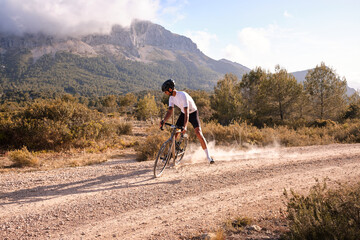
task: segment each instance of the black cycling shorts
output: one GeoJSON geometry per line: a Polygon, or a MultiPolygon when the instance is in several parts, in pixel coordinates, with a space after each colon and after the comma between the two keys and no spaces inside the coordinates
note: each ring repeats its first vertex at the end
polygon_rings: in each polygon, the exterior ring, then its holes
{"type": "MultiPolygon", "coordinates": [[[[200,123],[198,113],[198,111],[196,111],[190,114],[189,115],[189,121],[192,125],[194,129],[197,129],[195,128],[200,127],[200,123]]],[[[181,113],[176,123],[177,126],[184,126],[184,120],[185,114],[181,112],[181,113]]]]}

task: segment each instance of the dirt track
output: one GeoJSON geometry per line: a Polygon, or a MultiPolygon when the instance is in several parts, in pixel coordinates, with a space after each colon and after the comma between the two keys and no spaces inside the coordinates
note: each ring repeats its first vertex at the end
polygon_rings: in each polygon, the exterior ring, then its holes
{"type": "Polygon", "coordinates": [[[275,217],[284,206],[282,195],[284,188],[306,193],[315,182],[315,178],[322,179],[329,176],[330,181],[352,182],[360,179],[360,143],[351,145],[334,145],[306,147],[257,149],[245,152],[215,149],[212,153],[216,160],[216,165],[209,165],[203,157],[202,152],[197,149],[190,151],[180,166],[166,170],[162,178],[154,179],[152,170],[153,162],[136,162],[133,153],[117,156],[103,164],[84,167],[59,169],[50,171],[19,173],[10,172],[0,174],[0,239],[182,239],[197,235],[201,232],[215,231],[227,219],[238,216],[244,216],[257,218],[266,217],[275,217]]]}

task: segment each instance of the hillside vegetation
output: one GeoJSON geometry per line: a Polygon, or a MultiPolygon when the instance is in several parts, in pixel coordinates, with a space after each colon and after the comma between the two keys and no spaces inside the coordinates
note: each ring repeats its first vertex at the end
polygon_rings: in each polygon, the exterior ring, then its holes
{"type": "Polygon", "coordinates": [[[69,93],[88,97],[142,91],[140,90],[158,89],[159,84],[165,79],[172,78],[180,80],[178,86],[182,88],[198,89],[210,91],[222,75],[229,72],[233,73],[240,77],[250,70],[242,65],[225,60],[214,60],[203,54],[191,40],[187,37],[172,33],[161,26],[147,21],[134,21],[130,27],[113,26],[112,31],[108,34],[98,34],[74,37],[64,37],[41,34],[25,34],[21,36],[0,34],[0,97],[14,95],[28,94],[31,98],[41,94],[51,95],[69,93]]]}
{"type": "MultiPolygon", "coordinates": [[[[203,124],[203,132],[207,139],[221,145],[237,145],[240,149],[252,145],[264,146],[278,143],[284,146],[301,146],[315,144],[346,143],[360,142],[360,97],[356,94],[348,99],[345,94],[344,83],[333,71],[322,63],[314,71],[310,71],[304,85],[298,84],[285,69],[277,68],[276,73],[270,73],[258,68],[251,71],[240,80],[232,74],[228,74],[219,80],[213,92],[188,90],[197,104],[203,124]],[[316,78],[325,72],[328,78],[316,78]],[[271,87],[277,88],[268,92],[271,87]]],[[[137,94],[113,95],[98,97],[73,96],[67,93],[61,97],[30,99],[4,100],[0,108],[0,148],[6,151],[25,148],[31,151],[41,151],[45,150],[58,151],[87,148],[93,151],[116,147],[136,146],[140,160],[153,159],[164,137],[163,132],[158,131],[157,123],[164,115],[167,108],[167,98],[159,91],[148,91],[137,94]],[[132,135],[132,123],[123,119],[150,121],[154,124],[153,130],[147,130],[149,136],[145,139],[133,139],[129,142],[124,143],[124,135],[132,135]]],[[[191,141],[197,142],[194,131],[189,131],[191,141]]]]}
{"type": "Polygon", "coordinates": [[[216,79],[217,73],[208,69],[199,69],[196,65],[185,58],[179,59],[175,61],[162,60],[157,63],[147,64],[129,60],[124,59],[126,58],[113,59],[103,56],[88,58],[66,52],[58,52],[53,56],[49,54],[43,56],[34,63],[30,51],[25,50],[21,52],[14,52],[8,51],[3,58],[2,65],[0,69],[0,92],[2,92],[1,99],[8,98],[12,95],[18,96],[24,94],[28,94],[32,99],[40,94],[47,94],[48,96],[59,95],[66,93],[79,95],[88,97],[95,96],[115,95],[151,89],[157,89],[163,80],[171,76],[176,79],[182,79],[182,83],[178,83],[180,87],[211,90],[209,79],[216,79]]]}

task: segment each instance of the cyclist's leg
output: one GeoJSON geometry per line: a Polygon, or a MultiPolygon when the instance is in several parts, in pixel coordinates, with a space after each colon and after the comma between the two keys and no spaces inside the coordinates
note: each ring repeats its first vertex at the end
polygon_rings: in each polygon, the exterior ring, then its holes
{"type": "MultiPolygon", "coordinates": [[[[177,126],[181,127],[185,126],[184,125],[185,116],[184,113],[181,112],[176,123],[177,126]]],[[[176,133],[175,137],[175,141],[176,140],[179,134],[180,133],[176,133]]]]}
{"type": "Polygon", "coordinates": [[[205,138],[202,133],[199,119],[198,112],[198,111],[195,112],[190,114],[189,119],[189,120],[193,126],[197,137],[205,153],[207,158],[210,163],[214,161],[213,160],[210,155],[209,152],[206,139],[205,138]]]}

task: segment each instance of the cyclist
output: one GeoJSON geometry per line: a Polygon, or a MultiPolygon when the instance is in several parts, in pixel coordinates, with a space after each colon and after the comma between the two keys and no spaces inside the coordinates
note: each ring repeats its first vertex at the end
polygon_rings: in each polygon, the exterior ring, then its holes
{"type": "Polygon", "coordinates": [[[166,95],[170,96],[169,101],[169,107],[167,112],[164,118],[160,123],[160,127],[162,127],[166,121],[170,118],[173,112],[174,104],[181,109],[181,113],[176,123],[177,126],[183,126],[183,135],[187,130],[187,126],[189,122],[193,125],[196,135],[199,140],[208,160],[210,164],[213,164],[214,162],[209,153],[206,140],[202,133],[198,114],[197,107],[194,101],[191,96],[187,93],[183,91],[177,91],[175,88],[175,82],[171,79],[169,79],[164,82],[162,86],[162,90],[166,95]]]}

